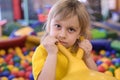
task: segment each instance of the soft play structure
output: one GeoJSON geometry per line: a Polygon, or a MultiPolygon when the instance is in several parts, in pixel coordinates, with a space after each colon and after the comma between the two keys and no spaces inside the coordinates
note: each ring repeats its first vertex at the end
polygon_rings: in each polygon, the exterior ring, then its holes
{"type": "Polygon", "coordinates": [[[118,80],[113,77],[97,71],[94,71],[87,68],[89,67],[87,67],[82,59],[82,57],[84,53],[82,52],[85,52],[81,49],[78,50],[76,56],[75,57],[71,55],[71,54],[65,47],[58,43],[58,45],[57,45],[59,49],[67,58],[69,62],[68,65],[69,65],[68,70],[66,76],[61,80],[118,80]]]}

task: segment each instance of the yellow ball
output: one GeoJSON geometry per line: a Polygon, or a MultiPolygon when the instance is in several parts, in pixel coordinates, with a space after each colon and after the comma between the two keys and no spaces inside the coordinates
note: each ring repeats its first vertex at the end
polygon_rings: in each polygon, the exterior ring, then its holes
{"type": "Polygon", "coordinates": [[[13,48],[9,48],[8,51],[8,53],[10,53],[14,51],[14,49],[13,48]]]}
{"type": "Polygon", "coordinates": [[[6,77],[2,77],[0,80],[8,80],[8,78],[6,77]]]}
{"type": "Polygon", "coordinates": [[[0,64],[4,63],[4,59],[2,58],[0,58],[0,64]]]}
{"type": "Polygon", "coordinates": [[[105,71],[105,74],[112,76],[113,76],[112,72],[110,71],[105,71]]]}
{"type": "Polygon", "coordinates": [[[9,65],[7,66],[10,71],[12,71],[14,67],[13,65],[9,65]]]}
{"type": "Polygon", "coordinates": [[[120,80],[120,68],[116,69],[114,73],[115,73],[115,77],[119,80],[120,80]]]}
{"type": "Polygon", "coordinates": [[[105,69],[106,70],[110,67],[105,63],[104,63],[102,64],[101,64],[105,69]]]}
{"type": "Polygon", "coordinates": [[[105,50],[101,50],[100,53],[101,55],[105,55],[106,51],[105,50]]]}
{"type": "Polygon", "coordinates": [[[5,55],[6,51],[3,49],[0,50],[0,55],[3,56],[5,55]]]}

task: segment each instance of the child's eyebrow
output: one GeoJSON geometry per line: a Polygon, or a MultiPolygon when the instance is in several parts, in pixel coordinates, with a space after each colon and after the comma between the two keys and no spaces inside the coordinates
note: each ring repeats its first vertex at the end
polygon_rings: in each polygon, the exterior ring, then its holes
{"type": "Polygon", "coordinates": [[[78,29],[80,28],[76,26],[70,26],[72,25],[68,26],[71,28],[78,29]]]}
{"type": "Polygon", "coordinates": [[[54,22],[56,23],[60,23],[60,21],[55,19],[54,22]]]}

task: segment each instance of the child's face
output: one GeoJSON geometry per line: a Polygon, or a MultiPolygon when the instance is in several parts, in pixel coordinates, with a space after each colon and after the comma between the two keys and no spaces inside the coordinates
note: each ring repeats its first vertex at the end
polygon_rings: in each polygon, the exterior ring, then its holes
{"type": "Polygon", "coordinates": [[[80,32],[80,28],[77,16],[73,16],[67,19],[61,20],[60,21],[58,16],[57,16],[55,17],[51,20],[50,29],[50,33],[48,33],[52,36],[53,36],[58,39],[61,44],[67,48],[71,47],[71,45],[72,47],[78,38],[79,40],[80,32]]]}

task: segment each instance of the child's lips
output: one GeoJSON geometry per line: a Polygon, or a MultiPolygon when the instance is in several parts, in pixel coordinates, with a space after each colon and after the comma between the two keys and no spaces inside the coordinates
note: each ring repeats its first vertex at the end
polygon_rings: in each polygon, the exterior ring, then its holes
{"type": "Polygon", "coordinates": [[[59,41],[62,45],[66,45],[67,43],[63,41],[59,41]]]}

